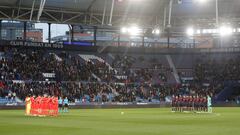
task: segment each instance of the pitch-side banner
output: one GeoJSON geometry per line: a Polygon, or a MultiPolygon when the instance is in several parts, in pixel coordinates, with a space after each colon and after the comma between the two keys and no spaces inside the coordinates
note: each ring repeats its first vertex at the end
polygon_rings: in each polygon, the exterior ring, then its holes
{"type": "Polygon", "coordinates": [[[17,40],[9,41],[2,40],[0,43],[0,45],[5,45],[24,47],[32,47],[47,48],[57,48],[55,49],[59,48],[63,48],[63,44],[59,43],[48,43],[38,42],[22,41],[18,40],[20,41],[17,40]]]}
{"type": "MultiPolygon", "coordinates": [[[[116,52],[118,53],[122,52],[126,52],[126,49],[130,54],[131,52],[136,53],[156,53],[160,54],[179,53],[223,53],[221,52],[230,53],[239,53],[240,51],[240,47],[235,47],[215,48],[165,48],[147,47],[143,48],[139,47],[140,48],[132,47],[110,47],[104,50],[107,52],[112,52],[112,53],[116,52]]],[[[97,46],[87,46],[69,45],[65,45],[61,43],[52,43],[34,42],[26,41],[14,40],[10,41],[6,40],[0,40],[0,45],[3,46],[25,47],[36,47],[40,48],[59,49],[63,49],[74,50],[74,51],[78,50],[91,52],[95,52],[99,49],[98,48],[97,46]]]]}
{"type": "Polygon", "coordinates": [[[28,41],[16,40],[0,40],[0,46],[7,46],[27,48],[35,48],[50,49],[54,50],[58,49],[62,50],[60,49],[68,50],[72,50],[77,51],[75,50],[84,51],[91,52],[95,52],[99,49],[98,48],[97,46],[88,46],[71,44],[67,45],[62,43],[51,43],[35,42],[28,41]]]}
{"type": "Polygon", "coordinates": [[[22,46],[31,47],[35,47],[50,48],[63,48],[63,45],[58,43],[50,43],[36,42],[21,41],[10,41],[10,45],[13,46],[22,46]]]}

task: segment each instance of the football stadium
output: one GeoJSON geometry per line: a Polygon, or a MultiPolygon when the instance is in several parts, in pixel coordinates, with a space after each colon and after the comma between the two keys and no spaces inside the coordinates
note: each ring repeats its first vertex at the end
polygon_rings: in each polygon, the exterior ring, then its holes
{"type": "Polygon", "coordinates": [[[0,0],[0,135],[7,135],[240,135],[240,129],[240,0],[0,0]]]}

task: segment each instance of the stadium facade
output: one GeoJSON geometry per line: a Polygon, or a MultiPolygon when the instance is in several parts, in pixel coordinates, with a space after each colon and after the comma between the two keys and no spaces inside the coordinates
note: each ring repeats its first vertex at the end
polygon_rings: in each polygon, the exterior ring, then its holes
{"type": "Polygon", "coordinates": [[[22,40],[24,39],[24,35],[26,36],[26,40],[29,41],[38,42],[42,42],[43,40],[43,33],[42,29],[36,29],[34,23],[27,23],[15,21],[8,21],[4,20],[6,21],[0,21],[1,29],[1,39],[4,40],[22,40]]]}

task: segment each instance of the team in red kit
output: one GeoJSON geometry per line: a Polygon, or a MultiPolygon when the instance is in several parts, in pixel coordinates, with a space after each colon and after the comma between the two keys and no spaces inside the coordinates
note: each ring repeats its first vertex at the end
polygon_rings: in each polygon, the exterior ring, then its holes
{"type": "Polygon", "coordinates": [[[53,97],[48,96],[44,95],[46,96],[40,96],[34,97],[36,96],[28,97],[26,99],[26,112],[29,112],[25,114],[27,115],[34,116],[58,116],[58,97],[51,96],[53,97]]]}
{"type": "Polygon", "coordinates": [[[172,99],[172,111],[177,112],[191,111],[198,112],[207,112],[208,110],[208,101],[207,96],[184,96],[181,95],[177,96],[173,96],[172,99]]]}

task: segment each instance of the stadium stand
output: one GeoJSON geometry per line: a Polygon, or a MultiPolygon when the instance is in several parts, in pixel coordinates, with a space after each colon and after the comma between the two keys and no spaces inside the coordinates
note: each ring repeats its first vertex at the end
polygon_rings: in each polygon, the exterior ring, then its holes
{"type": "Polygon", "coordinates": [[[240,80],[239,64],[239,55],[235,54],[220,56],[223,54],[216,54],[204,56],[199,54],[185,55],[169,55],[180,77],[181,84],[177,82],[172,69],[165,55],[128,54],[124,55],[112,53],[104,54],[67,51],[26,49],[14,48],[7,48],[2,48],[0,64],[1,76],[0,91],[1,103],[9,102],[13,93],[22,100],[30,93],[36,95],[42,95],[45,93],[52,95],[63,95],[68,96],[71,102],[87,103],[94,102],[158,102],[167,100],[167,98],[174,94],[197,94],[204,95],[209,94],[215,96],[217,99],[232,100],[238,99],[239,93],[230,92],[228,96],[222,97],[219,94],[227,89],[226,81],[235,81],[240,80]]]}

